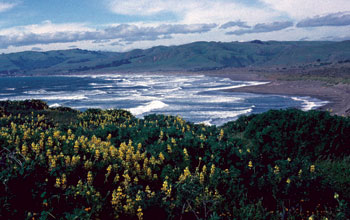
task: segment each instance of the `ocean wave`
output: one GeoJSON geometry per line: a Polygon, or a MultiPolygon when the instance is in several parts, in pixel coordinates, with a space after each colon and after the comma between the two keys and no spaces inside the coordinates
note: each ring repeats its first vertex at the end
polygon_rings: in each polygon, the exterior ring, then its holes
{"type": "Polygon", "coordinates": [[[212,119],[207,120],[203,121],[202,121],[198,123],[195,124],[203,124],[208,126],[212,126],[211,121],[212,123],[212,119]]]}
{"type": "Polygon", "coordinates": [[[99,89],[95,90],[80,90],[77,92],[85,95],[100,95],[107,94],[107,92],[102,90],[98,90],[99,89]]]}
{"type": "Polygon", "coordinates": [[[244,98],[236,97],[232,97],[226,96],[228,97],[222,96],[201,96],[200,99],[201,102],[204,103],[235,103],[244,101],[244,98]]]}
{"type": "Polygon", "coordinates": [[[31,90],[23,92],[23,93],[31,95],[39,95],[46,94],[44,95],[53,94],[51,95],[58,94],[62,94],[62,92],[48,91],[44,89],[40,89],[38,90],[31,90]]]}
{"type": "Polygon", "coordinates": [[[260,82],[250,81],[248,82],[240,82],[240,84],[230,86],[226,86],[211,88],[206,89],[206,91],[210,91],[225,90],[231,89],[244,87],[248,86],[252,86],[268,84],[270,82],[260,82]]]}
{"type": "Polygon", "coordinates": [[[290,98],[296,101],[302,102],[302,107],[300,108],[304,111],[308,111],[314,109],[315,109],[324,105],[328,103],[328,101],[315,100],[311,100],[313,99],[309,97],[292,97],[290,98]]]}
{"type": "Polygon", "coordinates": [[[113,84],[109,84],[97,83],[89,83],[90,86],[93,86],[91,87],[97,89],[102,88],[112,88],[115,86],[113,84]]]}
{"type": "Polygon", "coordinates": [[[16,96],[0,99],[0,101],[15,100],[19,100],[36,99],[41,99],[45,101],[60,100],[80,100],[87,99],[89,98],[83,95],[52,95],[48,96],[42,95],[33,95],[31,96],[16,96]]]}
{"type": "Polygon", "coordinates": [[[147,105],[142,105],[137,107],[128,109],[133,115],[138,116],[156,109],[161,109],[168,106],[168,105],[161,101],[155,100],[157,101],[152,101],[146,104],[147,105]]]}
{"type": "Polygon", "coordinates": [[[241,115],[251,113],[253,109],[253,105],[251,108],[243,109],[228,111],[192,111],[191,114],[206,116],[209,118],[213,119],[217,118],[224,119],[232,118],[236,118],[241,115]]]}
{"type": "Polygon", "coordinates": [[[56,103],[49,105],[50,108],[54,108],[62,106],[61,105],[57,103],[56,103]]]}

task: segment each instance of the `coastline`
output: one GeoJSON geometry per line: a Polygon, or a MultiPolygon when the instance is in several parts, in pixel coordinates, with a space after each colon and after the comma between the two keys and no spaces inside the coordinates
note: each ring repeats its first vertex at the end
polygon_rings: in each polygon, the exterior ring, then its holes
{"type": "MultiPolygon", "coordinates": [[[[270,94],[292,96],[317,98],[322,101],[328,101],[328,103],[322,106],[317,108],[318,110],[329,111],[333,114],[341,116],[350,116],[350,83],[345,83],[327,84],[327,82],[319,80],[305,79],[299,79],[298,76],[302,76],[306,73],[312,76],[316,75],[320,72],[322,74],[330,72],[326,69],[313,69],[303,72],[299,69],[293,69],[285,71],[268,68],[248,69],[250,68],[236,68],[232,69],[228,69],[204,71],[198,71],[194,72],[188,71],[168,71],[146,72],[137,72],[135,73],[157,75],[157,74],[166,75],[203,75],[230,78],[231,80],[242,81],[248,81],[269,82],[265,84],[247,86],[222,90],[229,92],[243,92],[261,94],[270,94]],[[296,78],[288,78],[296,76],[296,78]]],[[[79,73],[73,75],[93,75],[116,74],[132,73],[131,72],[115,71],[107,72],[102,73],[98,72],[94,73],[79,73]]],[[[70,74],[54,74],[50,76],[73,76],[70,74]]],[[[344,75],[349,71],[342,71],[344,75]]],[[[340,78],[345,77],[342,74],[340,78]]],[[[42,76],[40,73],[38,76],[42,76]]]]}
{"type": "Polygon", "coordinates": [[[228,92],[243,92],[261,94],[271,94],[293,96],[299,96],[316,98],[322,101],[328,101],[328,103],[318,108],[318,110],[329,111],[333,114],[341,116],[350,116],[350,85],[341,83],[334,85],[328,85],[324,82],[315,80],[286,80],[280,79],[282,75],[277,75],[274,73],[268,74],[264,71],[263,73],[251,71],[247,72],[235,70],[220,72],[211,72],[203,73],[204,75],[226,77],[233,80],[244,81],[264,81],[269,83],[259,85],[247,86],[225,90],[228,92]]]}

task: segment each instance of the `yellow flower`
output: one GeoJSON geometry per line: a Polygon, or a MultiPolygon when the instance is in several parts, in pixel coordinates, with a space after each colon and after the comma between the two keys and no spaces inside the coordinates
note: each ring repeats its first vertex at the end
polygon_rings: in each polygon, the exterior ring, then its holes
{"type": "Polygon", "coordinates": [[[339,194],[337,193],[334,194],[334,199],[338,199],[339,198],[339,194]]]}
{"type": "Polygon", "coordinates": [[[302,173],[302,169],[300,169],[298,173],[299,178],[300,177],[302,173]]]}
{"type": "Polygon", "coordinates": [[[315,171],[315,165],[311,165],[310,167],[310,171],[311,173],[315,171]]]}
{"type": "Polygon", "coordinates": [[[290,184],[291,182],[291,181],[289,177],[286,181],[287,184],[290,184]]]}
{"type": "Polygon", "coordinates": [[[164,162],[165,158],[162,152],[159,153],[159,159],[162,161],[160,162],[164,162]]]}
{"type": "Polygon", "coordinates": [[[142,200],[140,193],[141,193],[139,190],[136,196],[135,200],[138,202],[142,200]]]}
{"type": "Polygon", "coordinates": [[[91,185],[93,181],[93,176],[91,171],[89,171],[87,175],[87,181],[89,185],[91,185]]]}
{"type": "Polygon", "coordinates": [[[167,148],[168,153],[172,153],[172,149],[170,145],[168,143],[167,148]]]}
{"type": "Polygon", "coordinates": [[[224,130],[222,128],[220,131],[219,140],[223,140],[222,139],[224,135],[224,130]]]}
{"type": "Polygon", "coordinates": [[[22,156],[26,156],[28,151],[28,148],[24,143],[21,150],[21,153],[24,155],[22,156]]]}
{"type": "Polygon", "coordinates": [[[251,167],[252,169],[253,165],[252,161],[249,161],[248,166],[250,169],[251,167]]]}
{"type": "Polygon", "coordinates": [[[200,174],[200,178],[199,179],[201,184],[203,184],[205,180],[205,177],[202,171],[200,174]]]}
{"type": "Polygon", "coordinates": [[[139,220],[142,220],[143,219],[143,215],[141,206],[139,206],[137,210],[137,215],[139,220]]]}
{"type": "Polygon", "coordinates": [[[184,148],[183,151],[184,155],[184,159],[187,160],[189,160],[189,156],[188,152],[186,148],[184,148]]]}
{"type": "Polygon", "coordinates": [[[98,160],[100,156],[100,152],[97,148],[95,151],[95,156],[96,160],[98,160]]]}
{"type": "Polygon", "coordinates": [[[61,182],[60,178],[56,178],[56,182],[55,187],[59,188],[61,184],[61,182]]]}

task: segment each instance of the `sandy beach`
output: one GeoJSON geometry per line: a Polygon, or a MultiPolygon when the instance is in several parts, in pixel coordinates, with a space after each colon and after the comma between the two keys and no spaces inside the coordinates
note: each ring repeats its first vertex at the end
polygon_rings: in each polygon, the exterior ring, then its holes
{"type": "Polygon", "coordinates": [[[329,103],[319,108],[319,110],[326,110],[334,114],[342,116],[350,116],[350,85],[348,84],[339,83],[334,85],[330,85],[322,81],[312,80],[281,80],[279,75],[275,73],[266,74],[266,71],[253,71],[245,72],[245,70],[226,70],[224,71],[214,71],[209,73],[205,73],[206,75],[227,77],[233,80],[254,81],[264,81],[269,83],[261,85],[251,86],[231,89],[226,91],[237,92],[243,92],[263,94],[271,94],[297,96],[308,96],[317,98],[323,101],[328,101],[329,103]]]}

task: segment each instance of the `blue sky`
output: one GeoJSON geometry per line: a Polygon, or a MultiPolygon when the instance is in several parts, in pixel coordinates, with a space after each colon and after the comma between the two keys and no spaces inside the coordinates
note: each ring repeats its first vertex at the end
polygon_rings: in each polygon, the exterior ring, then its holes
{"type": "Polygon", "coordinates": [[[350,7],[349,0],[319,0],[316,5],[314,0],[127,0],[27,0],[0,0],[0,52],[6,53],[30,50],[42,51],[60,49],[79,48],[93,50],[116,51],[125,51],[137,48],[147,48],[158,45],[176,45],[188,43],[195,41],[248,41],[256,39],[265,40],[332,40],[337,41],[350,39],[350,7]]]}

